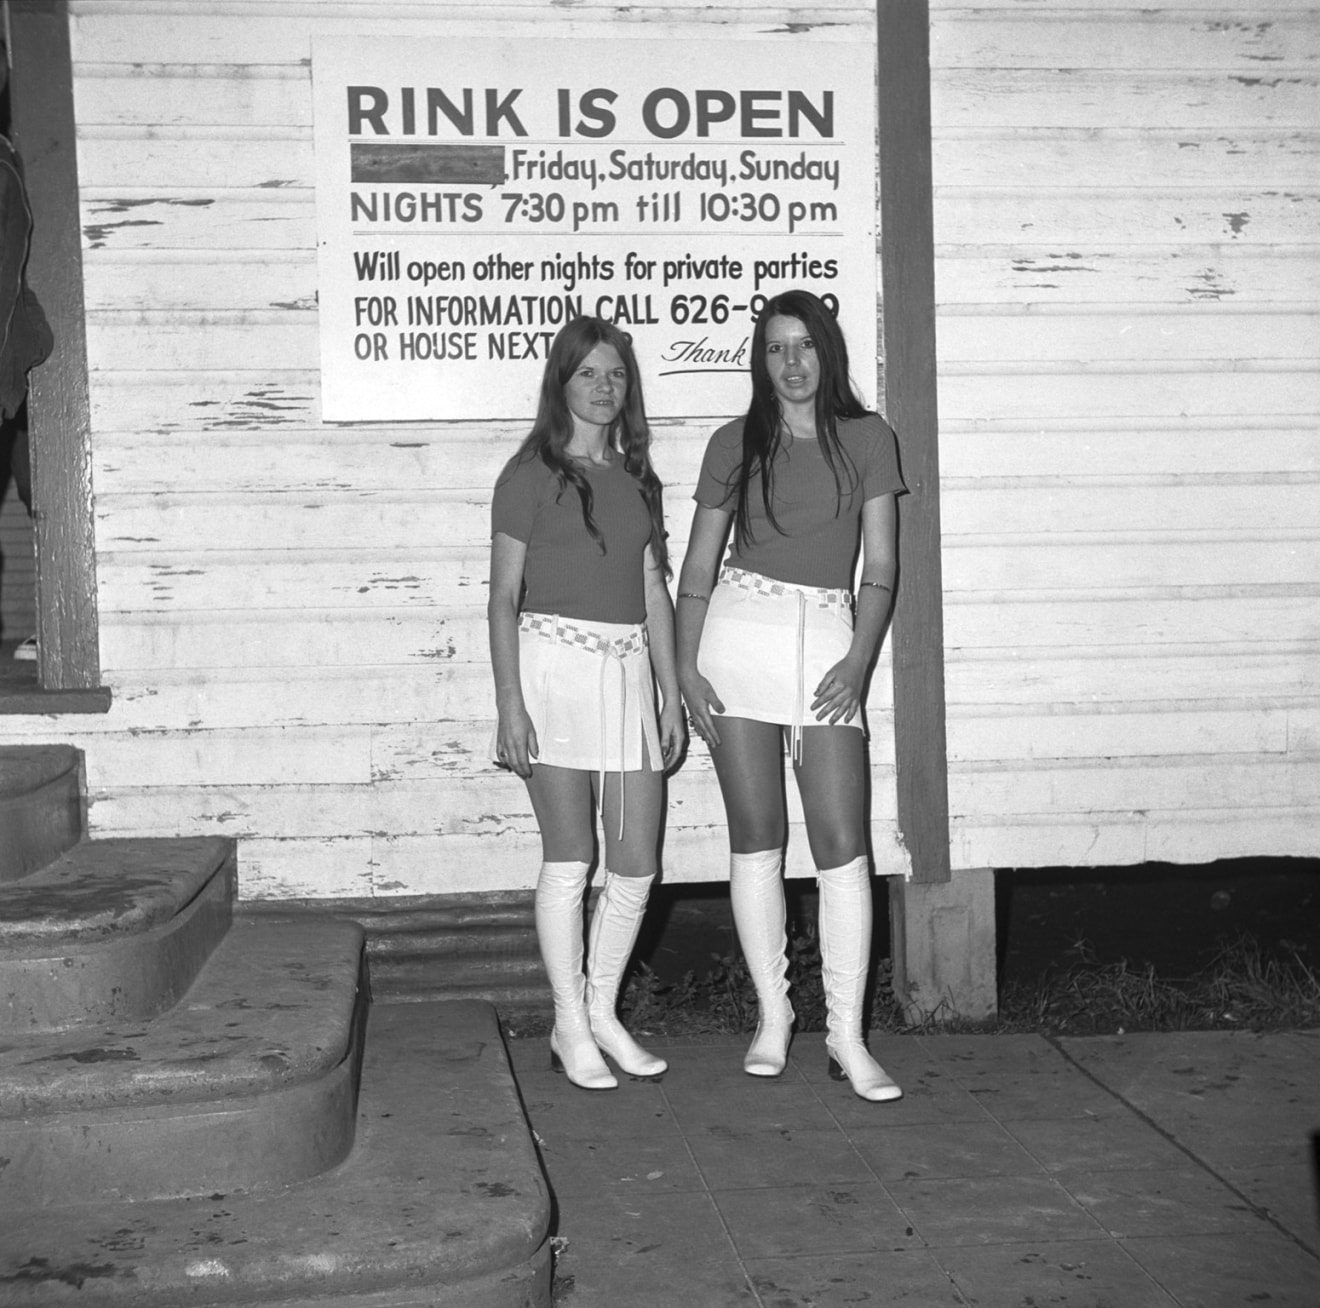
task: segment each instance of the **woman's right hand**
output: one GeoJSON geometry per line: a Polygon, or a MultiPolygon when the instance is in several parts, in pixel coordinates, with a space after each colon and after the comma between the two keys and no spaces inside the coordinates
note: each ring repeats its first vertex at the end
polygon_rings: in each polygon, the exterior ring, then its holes
{"type": "Polygon", "coordinates": [[[679,679],[682,696],[687,707],[689,722],[694,732],[710,746],[719,746],[720,738],[715,722],[714,714],[724,713],[724,706],[710,682],[694,669],[685,674],[680,672],[679,679]]]}
{"type": "Polygon", "coordinates": [[[540,754],[535,730],[529,715],[524,707],[499,712],[496,745],[496,752],[499,765],[508,768],[525,780],[531,777],[531,761],[540,754]]]}

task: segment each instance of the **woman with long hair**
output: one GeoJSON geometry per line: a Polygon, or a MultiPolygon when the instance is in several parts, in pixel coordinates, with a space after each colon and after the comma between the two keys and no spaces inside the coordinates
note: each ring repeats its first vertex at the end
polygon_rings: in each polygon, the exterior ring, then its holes
{"type": "Polygon", "coordinates": [[[880,416],[866,410],[851,387],[845,338],[825,303],[807,291],[791,290],[771,298],[755,324],[750,359],[752,397],[746,416],[716,430],[708,445],[695,495],[697,505],[679,584],[677,628],[679,676],[692,727],[709,745],[726,808],[731,852],[730,893],[738,937],[757,991],[760,1023],[743,1065],[750,1076],[779,1076],[784,1069],[795,1016],[788,996],[785,905],[781,867],[788,826],[782,789],[782,757],[786,740],[800,794],[819,887],[819,923],[831,1074],[868,1101],[895,1099],[902,1091],[868,1053],[861,1036],[871,937],[871,898],[865,817],[868,768],[861,709],[866,678],[888,623],[896,574],[896,495],[904,491],[893,432],[880,416]],[[855,604],[851,590],[860,538],[861,569],[855,604]],[[732,543],[723,569],[718,564],[732,526],[732,543]]]}
{"type": "Polygon", "coordinates": [[[494,492],[488,621],[498,714],[494,761],[524,778],[540,831],[543,856],[535,892],[536,933],[554,999],[551,1063],[582,1089],[612,1089],[618,1084],[601,1053],[630,1076],[657,1077],[667,1064],[638,1046],[615,1015],[619,985],[635,943],[656,868],[664,773],[683,750],[684,725],[677,679],[661,484],[650,462],[650,436],[636,361],[627,336],[603,319],[580,316],[561,329],[549,350],[535,422],[500,476],[494,492]],[[583,901],[594,854],[594,812],[603,819],[603,873],[583,969],[583,901]],[[657,720],[653,676],[664,701],[657,720]]]}

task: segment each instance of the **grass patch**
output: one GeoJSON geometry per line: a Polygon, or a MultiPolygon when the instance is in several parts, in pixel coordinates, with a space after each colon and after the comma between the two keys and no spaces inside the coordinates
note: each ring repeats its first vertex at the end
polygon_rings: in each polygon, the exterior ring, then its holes
{"type": "Polygon", "coordinates": [[[1124,961],[1102,964],[1093,960],[1083,941],[1073,948],[1080,959],[1062,972],[1029,984],[1008,985],[1001,997],[1001,1022],[1013,1022],[1013,1029],[1058,1034],[1119,1034],[1129,1031],[1298,1029],[1320,1025],[1320,978],[1295,947],[1285,944],[1267,953],[1252,936],[1242,936],[1226,945],[1206,968],[1188,977],[1161,977],[1152,964],[1137,968],[1124,961]]]}
{"type": "MultiPolygon", "coordinates": [[[[1059,971],[1030,982],[1009,982],[1001,992],[997,1019],[974,1024],[939,1012],[918,1026],[907,1020],[893,995],[891,961],[879,961],[869,1004],[869,1030],[894,1033],[927,1029],[1079,1035],[1181,1030],[1279,1030],[1320,1026],[1320,976],[1291,945],[1267,953],[1253,937],[1244,936],[1224,946],[1209,966],[1189,978],[1161,977],[1152,964],[1100,963],[1083,940],[1073,947],[1074,961],[1059,971]]],[[[750,1033],[756,1026],[756,996],[743,958],[735,953],[721,958],[707,978],[690,972],[678,983],[668,984],[643,967],[627,986],[621,1007],[623,1020],[636,1032],[676,1036],[707,1033],[750,1033]]],[[[795,934],[790,945],[789,978],[799,1031],[823,1031],[826,1021],[818,942],[809,927],[795,934]]]]}
{"type": "MultiPolygon", "coordinates": [[[[879,960],[868,1007],[870,1032],[911,1033],[922,1031],[1083,1035],[1120,1034],[1139,1031],[1301,1029],[1320,1026],[1320,976],[1291,944],[1266,952],[1253,937],[1243,936],[1226,945],[1206,968],[1187,978],[1161,977],[1153,965],[1098,961],[1084,940],[1069,950],[1074,960],[1066,967],[1030,982],[1009,982],[1000,992],[998,1017],[988,1022],[970,1022],[940,1011],[918,1025],[908,1021],[893,995],[891,960],[879,960]]],[[[740,953],[719,958],[707,977],[688,972],[678,983],[666,983],[644,964],[628,981],[620,1006],[621,1019],[638,1036],[752,1033],[756,1027],[757,1004],[749,972],[740,953]]],[[[819,947],[812,924],[792,934],[789,953],[789,979],[799,1032],[824,1031],[826,1012],[821,980],[819,947]]],[[[515,1024],[518,1037],[549,1034],[551,1016],[521,1014],[515,1024]]]]}

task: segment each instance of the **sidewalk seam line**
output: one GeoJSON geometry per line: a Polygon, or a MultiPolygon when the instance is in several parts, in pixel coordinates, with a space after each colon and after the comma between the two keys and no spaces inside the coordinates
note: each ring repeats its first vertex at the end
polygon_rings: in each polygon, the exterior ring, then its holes
{"type": "Polygon", "coordinates": [[[1252,1199],[1208,1162],[1200,1157],[1151,1116],[1101,1080],[1064,1048],[1055,1035],[1048,1034],[1043,1037],[1068,1063],[1116,1100],[1194,1163],[1198,1168],[1207,1173],[1239,1199],[1258,1218],[1268,1224],[1315,1261],[1320,1262],[1320,1255],[1284,1225],[1265,1208],[1252,1199]]]}
{"type": "Polygon", "coordinates": [[[662,1098],[680,1135],[684,1148],[701,1183],[702,1189],[715,1212],[726,1240],[744,1277],[745,1284],[752,1295],[757,1308],[767,1308],[746,1265],[745,1260],[732,1234],[722,1210],[689,1141],[687,1131],[681,1123],[680,1117],[661,1080],[658,1085],[662,1098]]]}

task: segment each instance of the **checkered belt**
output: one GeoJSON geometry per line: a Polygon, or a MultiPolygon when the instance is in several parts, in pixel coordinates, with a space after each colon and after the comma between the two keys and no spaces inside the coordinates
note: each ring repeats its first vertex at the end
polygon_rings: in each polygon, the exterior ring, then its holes
{"type": "Polygon", "coordinates": [[[524,631],[533,631],[558,645],[572,645],[591,654],[611,654],[617,659],[626,658],[630,654],[644,654],[649,647],[645,627],[640,627],[617,640],[611,640],[588,627],[583,627],[565,618],[558,618],[552,613],[524,613],[518,620],[518,626],[524,631]]]}
{"type": "Polygon", "coordinates": [[[811,587],[778,581],[759,574],[725,566],[720,572],[719,581],[753,593],[778,597],[802,597],[807,605],[824,609],[851,605],[852,598],[851,592],[845,589],[828,589],[811,587]]]}

